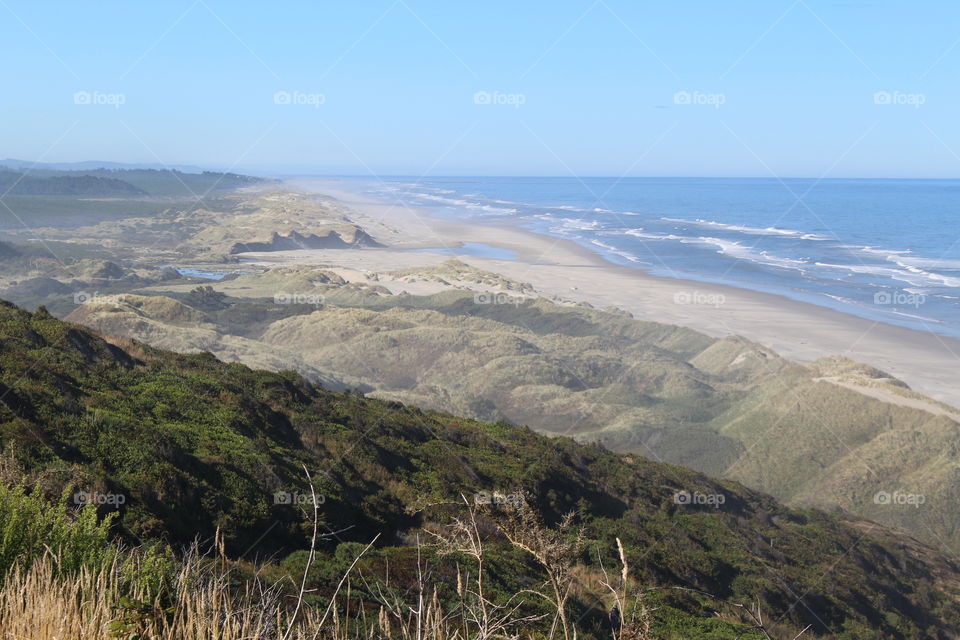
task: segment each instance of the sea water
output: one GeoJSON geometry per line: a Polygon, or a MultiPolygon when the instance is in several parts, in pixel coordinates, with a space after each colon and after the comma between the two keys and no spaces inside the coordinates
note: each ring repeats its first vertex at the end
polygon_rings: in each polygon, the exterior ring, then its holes
{"type": "Polygon", "coordinates": [[[531,230],[572,240],[618,264],[664,276],[718,283],[768,292],[881,321],[960,337],[960,180],[831,179],[589,178],[452,177],[416,179],[392,177],[383,179],[355,179],[351,187],[370,196],[434,210],[435,215],[481,222],[518,224],[531,230]]]}

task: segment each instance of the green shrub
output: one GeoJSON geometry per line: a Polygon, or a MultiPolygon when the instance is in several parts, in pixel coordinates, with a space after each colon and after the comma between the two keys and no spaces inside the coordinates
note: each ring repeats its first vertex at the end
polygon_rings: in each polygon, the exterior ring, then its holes
{"type": "Polygon", "coordinates": [[[0,581],[14,565],[27,566],[48,552],[57,560],[57,570],[63,573],[75,572],[82,567],[99,567],[107,565],[114,559],[116,551],[110,540],[109,528],[115,514],[111,514],[99,522],[95,508],[92,504],[74,513],[61,505],[53,504],[35,491],[28,493],[23,486],[11,487],[0,485],[0,581]]]}

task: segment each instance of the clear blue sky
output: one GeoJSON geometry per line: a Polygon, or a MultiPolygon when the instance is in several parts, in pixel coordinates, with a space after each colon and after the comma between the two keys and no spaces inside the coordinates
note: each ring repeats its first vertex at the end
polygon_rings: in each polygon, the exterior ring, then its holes
{"type": "Polygon", "coordinates": [[[194,164],[278,173],[709,176],[960,177],[960,3],[950,0],[916,2],[792,0],[649,2],[611,0],[474,2],[402,0],[339,2],[228,2],[216,0],[173,0],[166,2],[40,2],[0,0],[0,40],[3,48],[0,156],[49,161],[105,160],[194,164]],[[77,91],[102,104],[75,104],[77,91]],[[890,104],[876,104],[877,91],[888,91],[890,104]]]}

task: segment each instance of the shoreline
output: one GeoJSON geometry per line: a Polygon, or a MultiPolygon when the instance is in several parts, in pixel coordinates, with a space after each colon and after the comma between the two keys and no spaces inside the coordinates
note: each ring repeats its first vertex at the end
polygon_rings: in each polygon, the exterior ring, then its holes
{"type": "Polygon", "coordinates": [[[386,248],[288,251],[246,255],[246,259],[263,264],[318,263],[365,270],[386,270],[438,263],[451,258],[531,285],[542,295],[589,303],[597,308],[616,307],[630,312],[636,319],[688,327],[718,338],[735,333],[772,349],[784,357],[803,364],[828,355],[839,355],[876,367],[907,383],[912,389],[953,406],[960,406],[960,385],[953,384],[960,361],[960,339],[880,322],[770,293],[651,274],[639,268],[618,265],[571,240],[547,236],[516,226],[462,222],[436,217],[428,209],[416,209],[377,200],[351,192],[333,179],[285,180],[285,185],[309,194],[335,199],[351,210],[351,219],[383,244],[386,248]],[[513,259],[480,257],[461,251],[464,241],[516,252],[513,259]],[[443,253],[423,250],[444,249],[443,253]]]}

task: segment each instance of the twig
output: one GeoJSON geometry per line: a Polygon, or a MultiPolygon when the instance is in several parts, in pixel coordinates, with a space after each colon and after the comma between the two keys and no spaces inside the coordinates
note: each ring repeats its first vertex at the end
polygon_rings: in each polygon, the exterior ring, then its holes
{"type": "Polygon", "coordinates": [[[288,640],[293,631],[293,627],[302,606],[309,572],[315,558],[316,545],[318,525],[319,518],[318,513],[319,508],[312,479],[306,465],[302,465],[311,491],[313,507],[313,530],[311,538],[310,551],[304,571],[301,583],[296,607],[282,640],[288,640]]]}

